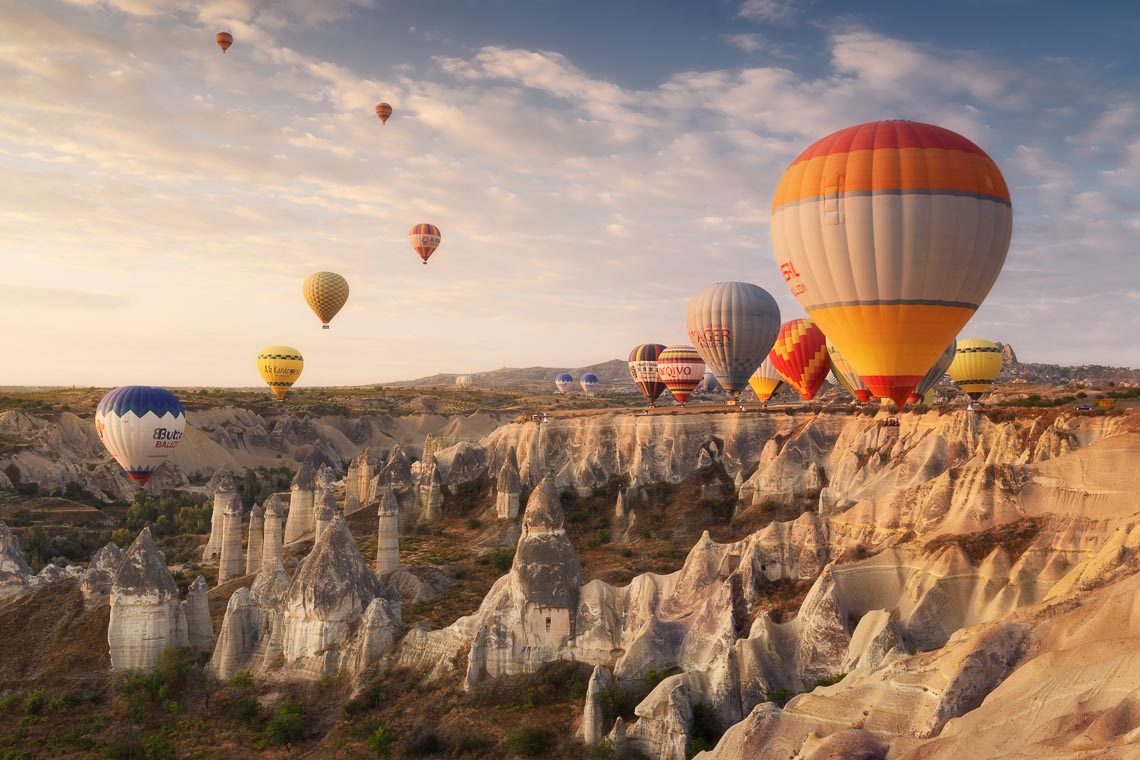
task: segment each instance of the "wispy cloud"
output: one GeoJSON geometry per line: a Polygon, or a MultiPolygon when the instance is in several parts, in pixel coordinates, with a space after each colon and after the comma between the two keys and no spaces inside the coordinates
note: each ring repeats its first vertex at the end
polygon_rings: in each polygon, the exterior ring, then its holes
{"type": "Polygon", "coordinates": [[[795,0],[745,0],[740,7],[738,16],[755,21],[780,24],[788,22],[798,14],[802,3],[795,0]]]}

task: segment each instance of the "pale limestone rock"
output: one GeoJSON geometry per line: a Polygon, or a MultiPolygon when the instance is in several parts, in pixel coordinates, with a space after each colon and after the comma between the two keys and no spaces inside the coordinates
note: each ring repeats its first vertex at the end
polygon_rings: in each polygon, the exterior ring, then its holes
{"type": "Polygon", "coordinates": [[[26,588],[32,576],[32,572],[23,555],[18,539],[4,523],[0,522],[0,598],[19,593],[26,588]]]}
{"type": "Polygon", "coordinates": [[[218,584],[220,585],[234,578],[240,577],[243,573],[245,566],[242,555],[242,529],[243,507],[240,494],[231,492],[224,510],[222,540],[218,572],[218,584]]]}
{"type": "Polygon", "coordinates": [[[280,498],[277,494],[272,494],[265,504],[263,519],[263,531],[261,560],[257,570],[259,572],[264,569],[273,569],[282,564],[283,552],[283,527],[284,507],[280,498]]]}
{"type": "Polygon", "coordinates": [[[499,472],[496,487],[496,514],[499,519],[513,520],[518,517],[520,493],[521,487],[517,467],[513,465],[512,460],[508,457],[499,472]]]}
{"type": "Polygon", "coordinates": [[[348,466],[345,483],[346,488],[345,505],[345,513],[348,514],[375,500],[375,494],[370,492],[374,475],[375,461],[370,449],[366,446],[353,458],[348,466]]]}
{"type": "Polygon", "coordinates": [[[186,598],[182,603],[187,625],[189,646],[197,652],[212,652],[215,644],[215,639],[209,610],[207,582],[203,576],[198,576],[188,589],[186,598]]]}
{"type": "Polygon", "coordinates": [[[376,563],[375,569],[377,573],[382,575],[395,571],[399,566],[399,505],[396,495],[390,486],[382,486],[377,512],[378,516],[378,529],[376,563]]]}
{"type": "Polygon", "coordinates": [[[403,604],[416,604],[429,601],[444,593],[454,583],[454,579],[441,569],[428,565],[418,565],[413,567],[399,568],[386,577],[387,584],[398,591],[403,604]]]}
{"type": "Polygon", "coordinates": [[[114,577],[123,561],[123,552],[114,542],[110,542],[95,553],[92,557],[81,584],[81,588],[88,602],[102,601],[109,596],[114,577]]]}
{"type": "Polygon", "coordinates": [[[422,461],[423,465],[421,472],[421,484],[419,488],[419,512],[421,520],[429,522],[438,520],[442,515],[443,486],[440,474],[433,457],[422,461]]]}
{"type": "Polygon", "coordinates": [[[314,473],[312,467],[304,461],[292,480],[289,510],[284,532],[284,543],[291,543],[298,540],[304,535],[313,531],[315,527],[314,506],[316,489],[314,473]]]}
{"type": "Polygon", "coordinates": [[[319,541],[321,536],[338,513],[337,504],[332,490],[328,488],[319,488],[316,494],[314,516],[314,542],[319,541]]]}
{"type": "Polygon", "coordinates": [[[602,702],[603,694],[614,687],[612,670],[600,665],[595,665],[588,685],[582,722],[582,735],[584,743],[589,746],[596,744],[608,734],[607,728],[605,724],[605,713],[602,702]]]}
{"type": "Polygon", "coordinates": [[[238,589],[230,598],[210,666],[219,678],[230,679],[243,669],[263,676],[274,667],[279,667],[282,654],[284,600],[291,582],[286,570],[278,563],[267,566],[258,575],[252,587],[238,589]]]}
{"type": "Polygon", "coordinates": [[[112,665],[114,670],[147,669],[152,668],[165,648],[188,646],[187,624],[178,597],[178,589],[165,563],[164,555],[154,545],[148,528],[144,528],[126,553],[112,583],[110,620],[107,633],[112,665]]]}
{"type": "Polygon", "coordinates": [[[261,504],[255,504],[251,512],[247,536],[245,575],[258,573],[262,566],[263,557],[264,523],[264,510],[261,504]]]}
{"type": "Polygon", "coordinates": [[[210,535],[203,553],[203,560],[207,562],[216,559],[220,556],[223,542],[224,522],[224,513],[237,489],[232,477],[227,471],[221,470],[216,473],[210,482],[213,486],[213,506],[210,535]]]}

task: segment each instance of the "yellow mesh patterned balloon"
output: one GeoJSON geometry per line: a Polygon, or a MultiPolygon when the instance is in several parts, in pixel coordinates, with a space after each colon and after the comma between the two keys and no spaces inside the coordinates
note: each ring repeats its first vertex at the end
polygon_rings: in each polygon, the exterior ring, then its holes
{"type": "Polygon", "coordinates": [[[329,329],[329,323],[346,303],[349,293],[349,287],[347,281],[338,274],[330,272],[317,272],[307,277],[303,284],[303,295],[309,306],[321,321],[324,329],[329,329]]]}

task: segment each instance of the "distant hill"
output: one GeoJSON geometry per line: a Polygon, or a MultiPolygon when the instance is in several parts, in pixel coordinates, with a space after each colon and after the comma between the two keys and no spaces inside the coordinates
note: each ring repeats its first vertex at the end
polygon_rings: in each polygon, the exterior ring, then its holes
{"type": "MultiPolygon", "coordinates": [[[[602,363],[579,367],[546,367],[504,368],[476,373],[477,387],[510,390],[543,391],[551,389],[556,375],[568,371],[577,382],[584,373],[592,373],[598,376],[602,389],[619,387],[623,390],[635,390],[630,380],[626,360],[614,359],[602,363]]],[[[459,373],[442,373],[412,380],[384,383],[387,387],[413,387],[426,388],[453,387],[459,373]]]]}

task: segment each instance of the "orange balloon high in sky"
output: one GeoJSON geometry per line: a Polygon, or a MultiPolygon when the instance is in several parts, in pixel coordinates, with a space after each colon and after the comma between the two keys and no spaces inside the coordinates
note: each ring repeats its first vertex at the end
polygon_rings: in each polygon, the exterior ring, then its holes
{"type": "Polygon", "coordinates": [[[410,231],[409,238],[411,245],[426,265],[430,257],[441,243],[441,233],[438,227],[427,223],[416,224],[410,231]]]}
{"type": "Polygon", "coordinates": [[[382,102],[376,106],[375,111],[377,115],[384,125],[387,121],[392,114],[393,110],[390,104],[382,102]]]}
{"type": "Polygon", "coordinates": [[[216,34],[216,42],[224,54],[233,43],[233,38],[231,34],[227,32],[220,32],[216,34]]]}
{"type": "Polygon", "coordinates": [[[771,231],[778,267],[794,296],[876,395],[893,399],[899,408],[949,343],[973,315],[993,285],[1004,263],[1011,237],[1012,214],[1009,190],[995,163],[976,144],[945,128],[908,121],[881,121],[847,128],[819,140],[796,158],[780,180],[772,205],[771,231]]]}

